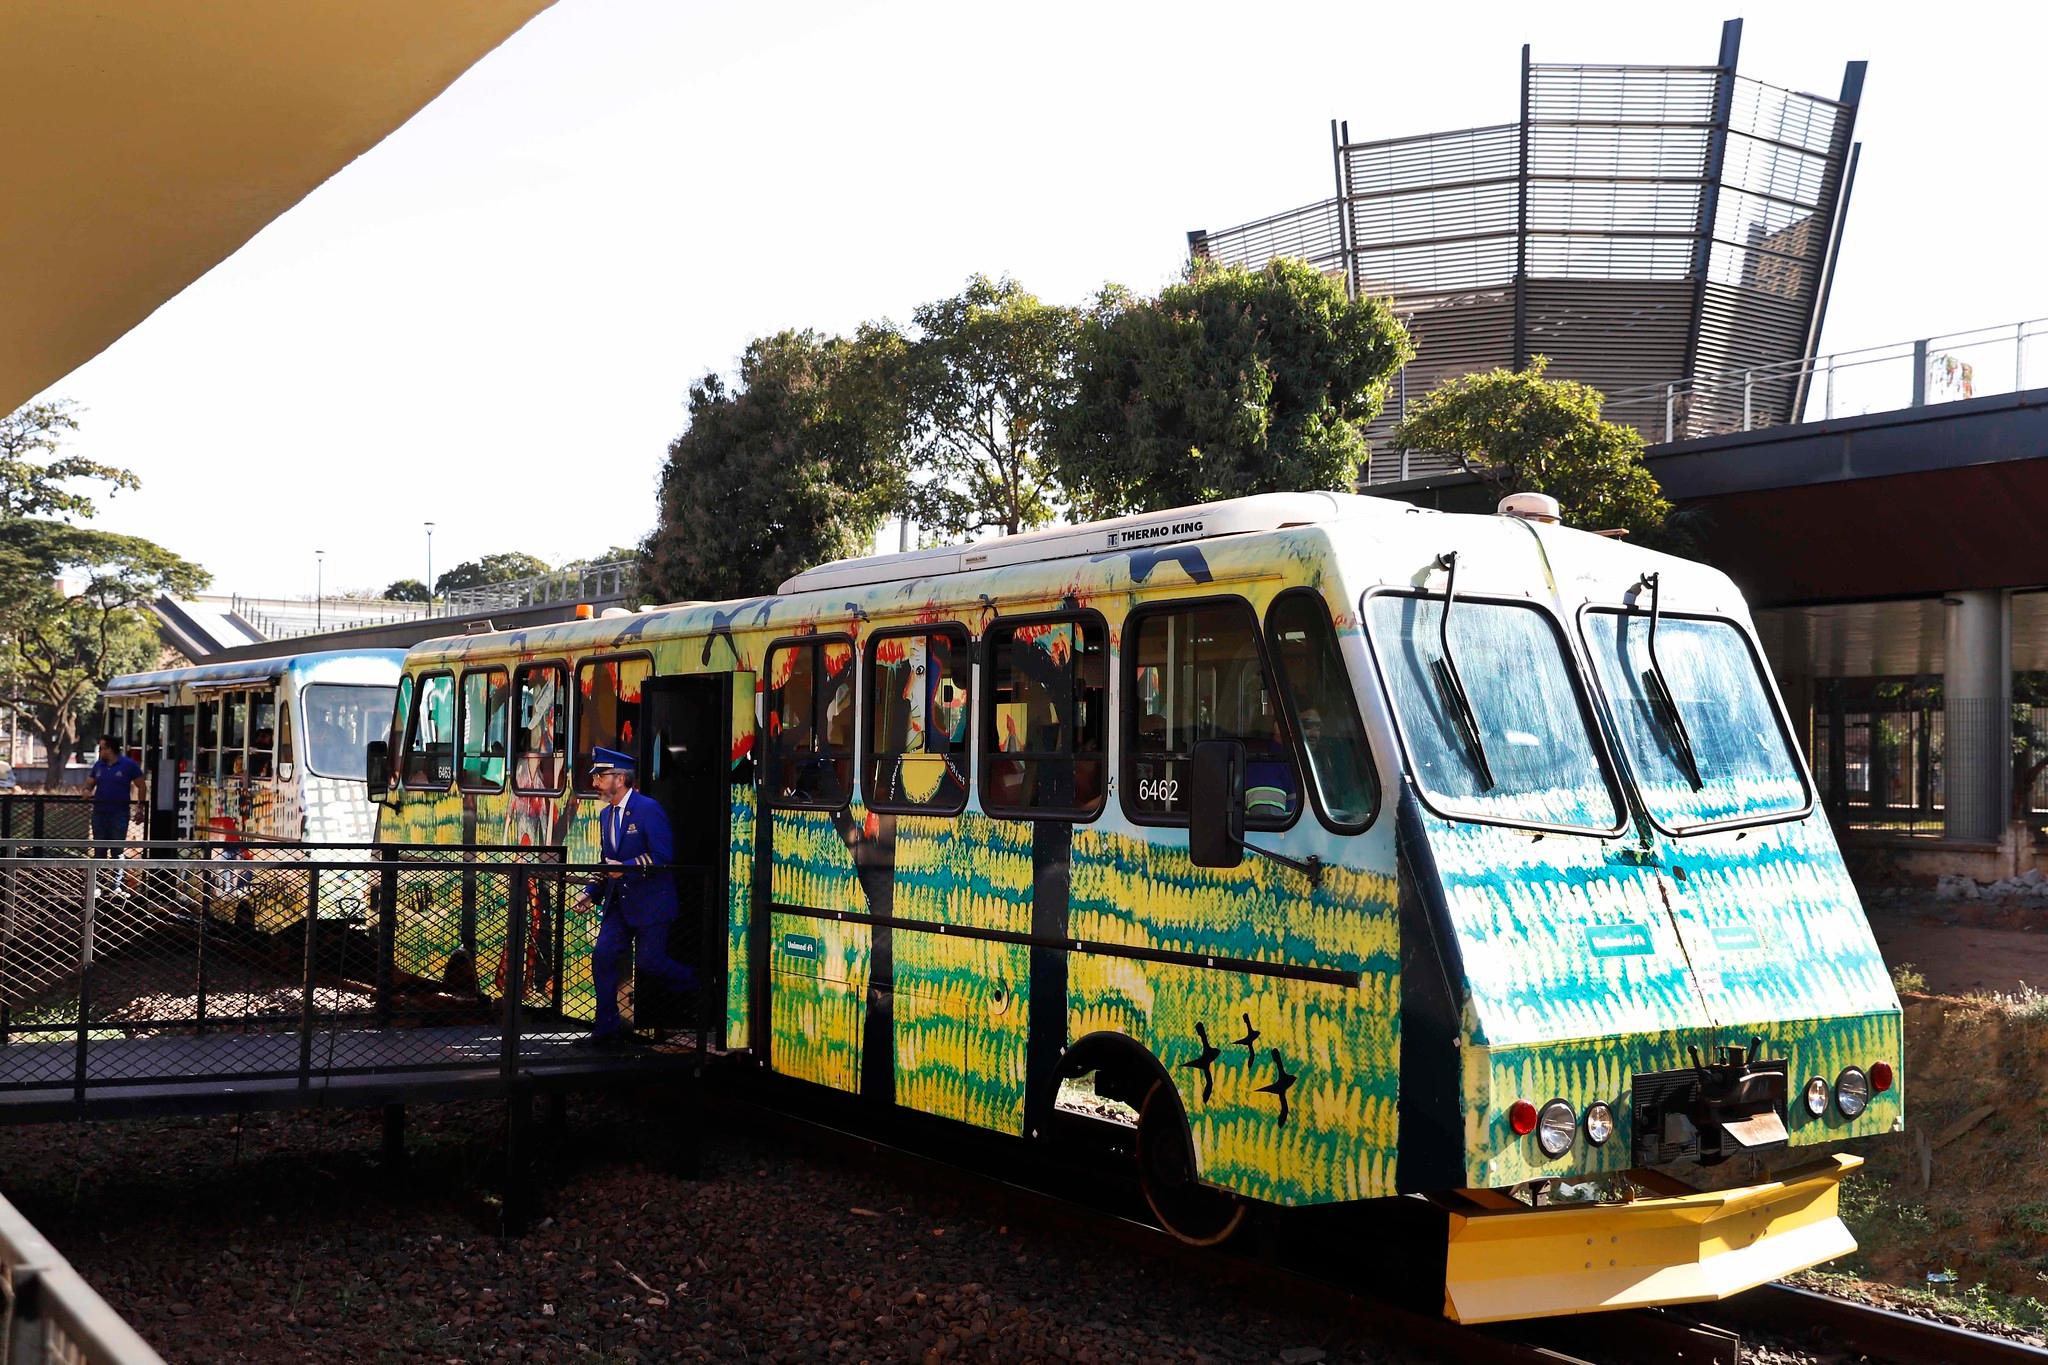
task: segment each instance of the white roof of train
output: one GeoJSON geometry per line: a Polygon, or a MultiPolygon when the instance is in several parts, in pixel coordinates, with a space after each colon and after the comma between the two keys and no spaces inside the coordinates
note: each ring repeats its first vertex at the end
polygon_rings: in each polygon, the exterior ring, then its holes
{"type": "Polygon", "coordinates": [[[950,546],[835,561],[803,571],[780,585],[783,593],[911,580],[1018,564],[1080,557],[1362,517],[1396,517],[1426,511],[1400,502],[1346,493],[1305,492],[1263,494],[950,546]]]}

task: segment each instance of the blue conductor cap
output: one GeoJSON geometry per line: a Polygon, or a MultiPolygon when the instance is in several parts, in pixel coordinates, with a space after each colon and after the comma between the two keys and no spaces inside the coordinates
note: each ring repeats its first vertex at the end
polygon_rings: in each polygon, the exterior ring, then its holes
{"type": "Polygon", "coordinates": [[[629,754],[603,747],[595,747],[589,769],[593,775],[609,772],[617,772],[632,773],[636,767],[636,760],[629,754]]]}

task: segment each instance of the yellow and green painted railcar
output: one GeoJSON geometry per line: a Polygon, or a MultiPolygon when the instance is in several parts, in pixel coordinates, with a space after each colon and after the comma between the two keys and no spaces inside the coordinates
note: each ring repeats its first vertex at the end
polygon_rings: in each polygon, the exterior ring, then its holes
{"type": "MultiPolygon", "coordinates": [[[[678,861],[707,869],[705,960],[724,1003],[721,1041],[791,1078],[1031,1140],[1051,1135],[1063,1083],[1083,1076],[1132,1107],[1141,1178],[1161,1220],[1193,1241],[1225,1237],[1252,1203],[1296,1206],[1416,1196],[1442,1223],[1447,1312],[1467,1322],[1716,1297],[1851,1250],[1835,1191],[1854,1158],[1798,1152],[1903,1126],[1901,1011],[1735,587],[1710,568],[1528,517],[1442,515],[1376,499],[1318,493],[1263,496],[953,547],[827,564],[746,602],[678,604],[588,621],[426,642],[407,655],[378,835],[399,842],[567,844],[572,861],[596,861],[598,800],[584,789],[592,746],[632,749],[678,832],[678,861]],[[1541,1207],[1503,1192],[1647,1169],[1627,1202],[1541,1207]],[[1744,1152],[1791,1169],[1742,1189],[1686,1192],[1669,1175],[1744,1152]]],[[[562,954],[587,999],[587,921],[562,954]]]]}

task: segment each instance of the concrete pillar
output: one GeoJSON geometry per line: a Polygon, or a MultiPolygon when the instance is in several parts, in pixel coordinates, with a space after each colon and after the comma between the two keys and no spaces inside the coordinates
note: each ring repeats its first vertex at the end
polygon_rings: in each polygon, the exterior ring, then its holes
{"type": "Polygon", "coordinates": [[[2007,822],[2011,771],[2010,714],[2012,694],[2010,594],[1996,589],[1946,593],[1943,756],[1946,838],[1991,841],[2001,838],[2007,822]]]}

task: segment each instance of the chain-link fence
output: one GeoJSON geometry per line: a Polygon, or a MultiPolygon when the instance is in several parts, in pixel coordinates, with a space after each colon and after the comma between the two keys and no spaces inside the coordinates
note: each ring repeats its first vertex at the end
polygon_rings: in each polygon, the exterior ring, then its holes
{"type": "MultiPolygon", "coordinates": [[[[600,918],[581,903],[584,884],[604,869],[566,866],[561,848],[172,844],[135,845],[115,860],[84,857],[92,844],[42,839],[0,842],[0,1109],[8,1092],[69,1091],[80,1102],[95,1088],[237,1080],[279,1080],[427,1070],[522,1069],[588,1059],[574,1047],[596,1014],[589,958],[600,918]]],[[[667,999],[645,984],[624,1003],[637,1024],[686,1030],[709,1027],[715,973],[704,969],[693,999],[667,999]]],[[[670,869],[691,904],[712,903],[700,886],[710,869],[670,869]]]]}

